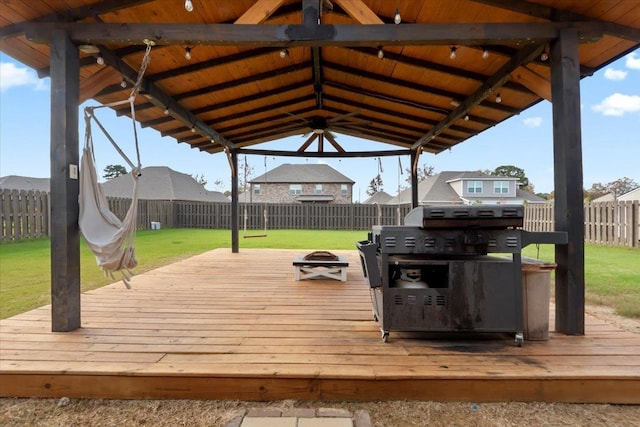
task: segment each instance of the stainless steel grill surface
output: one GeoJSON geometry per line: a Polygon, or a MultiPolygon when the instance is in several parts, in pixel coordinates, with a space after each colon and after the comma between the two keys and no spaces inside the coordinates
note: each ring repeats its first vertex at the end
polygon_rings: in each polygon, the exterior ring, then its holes
{"type": "Polygon", "coordinates": [[[533,233],[522,230],[525,209],[519,205],[469,206],[453,205],[449,206],[423,206],[413,209],[405,218],[405,226],[374,226],[368,240],[357,243],[360,253],[364,275],[370,284],[374,318],[381,323],[382,338],[386,342],[391,331],[451,332],[506,332],[515,334],[516,345],[523,344],[523,317],[521,263],[521,249],[531,243],[566,244],[566,232],[533,233]]]}

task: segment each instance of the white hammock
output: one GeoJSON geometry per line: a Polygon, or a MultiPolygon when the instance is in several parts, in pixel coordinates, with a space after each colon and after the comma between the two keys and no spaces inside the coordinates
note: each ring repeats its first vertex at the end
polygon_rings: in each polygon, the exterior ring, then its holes
{"type": "Polygon", "coordinates": [[[86,118],[87,128],[80,169],[79,226],[85,240],[96,257],[97,263],[108,276],[113,277],[113,272],[120,271],[125,285],[130,288],[129,280],[134,273],[130,270],[137,265],[134,248],[138,198],[138,180],[140,172],[140,168],[132,168],[131,176],[134,181],[131,205],[123,221],[109,210],[109,206],[101,185],[97,179],[90,126],[90,118],[86,118]]]}
{"type": "Polygon", "coordinates": [[[148,43],[137,80],[127,100],[96,107],[85,107],[85,142],[80,164],[79,225],[81,232],[89,247],[96,256],[97,264],[101,267],[105,274],[113,278],[116,271],[121,273],[123,283],[130,289],[130,279],[133,274],[132,270],[137,264],[135,256],[135,238],[138,197],[138,184],[141,168],[135,117],[134,101],[150,58],[151,43],[148,43]],[[101,185],[98,181],[96,169],[91,124],[92,118],[105,135],[131,168],[130,175],[134,181],[132,199],[131,204],[123,221],[110,211],[109,206],[101,185]],[[126,103],[130,104],[132,122],[138,163],[134,165],[119,147],[93,113],[94,108],[111,107],[126,103]]]}

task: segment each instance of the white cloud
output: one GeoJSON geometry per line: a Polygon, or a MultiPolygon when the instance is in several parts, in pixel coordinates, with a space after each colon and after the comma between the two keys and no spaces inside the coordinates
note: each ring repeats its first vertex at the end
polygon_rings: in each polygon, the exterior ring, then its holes
{"type": "Polygon", "coordinates": [[[631,69],[640,70],[640,57],[636,57],[636,52],[632,52],[626,56],[626,67],[631,69]]]}
{"type": "Polygon", "coordinates": [[[541,126],[543,120],[542,117],[531,117],[523,120],[524,124],[528,127],[533,128],[541,126]]]}
{"type": "Polygon", "coordinates": [[[624,80],[629,72],[622,70],[618,70],[611,68],[607,68],[604,73],[604,75],[605,79],[617,81],[624,80]]]}
{"type": "Polygon", "coordinates": [[[8,62],[2,62],[0,65],[0,91],[5,91],[11,88],[22,86],[31,86],[37,90],[41,90],[45,88],[43,80],[37,78],[35,72],[27,68],[16,66],[16,64],[8,62]]]}
{"type": "Polygon", "coordinates": [[[622,116],[627,113],[635,113],[640,112],[640,96],[636,95],[626,95],[618,93],[614,93],[606,98],[598,104],[592,106],[592,110],[599,112],[606,116],[622,116]]]}

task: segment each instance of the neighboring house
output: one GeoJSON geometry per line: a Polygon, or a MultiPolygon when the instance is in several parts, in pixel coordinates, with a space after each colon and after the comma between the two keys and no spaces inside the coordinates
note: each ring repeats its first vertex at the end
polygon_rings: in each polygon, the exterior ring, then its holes
{"type": "MultiPolygon", "coordinates": [[[[139,200],[169,200],[192,201],[221,202],[229,202],[230,200],[220,192],[208,191],[191,176],[186,174],[175,171],[167,167],[144,167],[141,172],[138,190],[139,200]]],[[[113,197],[132,198],[133,180],[130,174],[125,174],[102,183],[103,190],[107,197],[113,197]]]]}
{"type": "MultiPolygon", "coordinates": [[[[427,178],[418,184],[418,202],[422,205],[455,204],[509,204],[544,203],[546,200],[518,188],[518,179],[514,178],[488,175],[479,172],[445,171],[427,178]]],[[[397,196],[389,200],[386,204],[398,204],[411,203],[411,188],[404,190],[397,196]]]]}
{"type": "Polygon", "coordinates": [[[50,182],[49,178],[37,178],[9,175],[10,176],[0,177],[0,189],[18,190],[31,191],[29,190],[38,191],[49,192],[50,186],[50,182]]]}
{"type": "MultiPolygon", "coordinates": [[[[640,187],[637,188],[626,193],[622,195],[617,198],[618,201],[640,201],[640,187]]],[[[613,193],[609,193],[602,196],[591,201],[594,202],[601,202],[616,201],[615,197],[613,193]]]]}
{"type": "Polygon", "coordinates": [[[250,198],[252,202],[281,203],[328,203],[343,204],[352,202],[352,192],[354,181],[339,172],[328,165],[322,164],[283,164],[249,181],[250,198]]]}
{"type": "Polygon", "coordinates": [[[383,191],[378,191],[361,203],[366,204],[376,204],[381,205],[386,204],[394,197],[383,191]]]}

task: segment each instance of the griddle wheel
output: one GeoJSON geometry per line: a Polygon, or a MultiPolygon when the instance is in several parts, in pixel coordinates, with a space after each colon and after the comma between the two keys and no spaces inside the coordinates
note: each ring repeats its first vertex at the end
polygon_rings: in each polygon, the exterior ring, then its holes
{"type": "Polygon", "coordinates": [[[523,334],[524,333],[516,333],[515,338],[515,342],[518,347],[522,347],[524,341],[523,334]]]}
{"type": "Polygon", "coordinates": [[[382,331],[382,341],[386,343],[387,341],[388,343],[389,333],[388,331],[382,331]]]}

